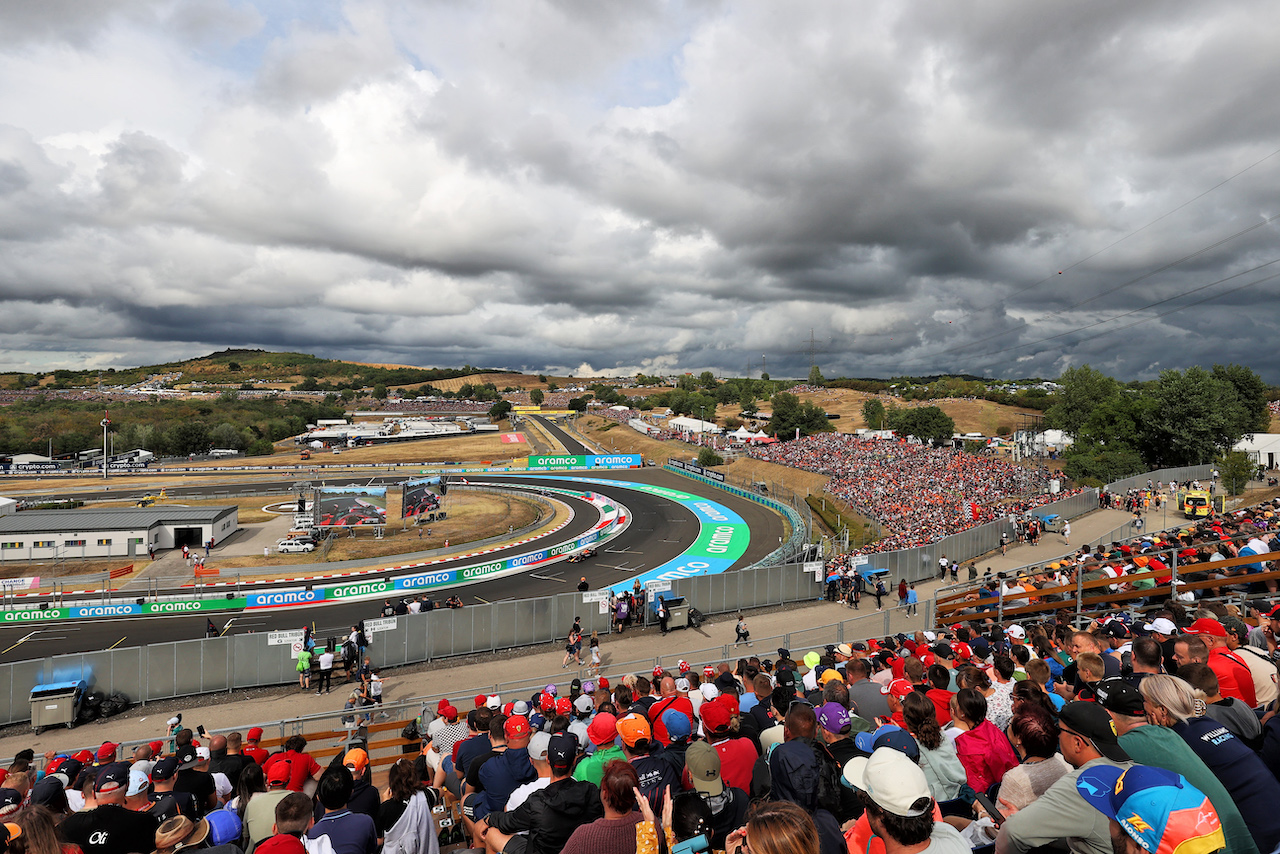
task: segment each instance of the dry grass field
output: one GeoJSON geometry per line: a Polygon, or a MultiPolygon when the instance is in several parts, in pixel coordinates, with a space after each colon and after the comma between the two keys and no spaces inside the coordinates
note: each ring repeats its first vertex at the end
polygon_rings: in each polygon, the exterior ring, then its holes
{"type": "MultiPolygon", "coordinates": [[[[483,493],[451,492],[448,498],[448,519],[416,527],[400,527],[400,495],[390,489],[387,496],[388,522],[382,539],[375,538],[372,528],[355,531],[355,536],[338,536],[323,560],[330,562],[394,556],[413,552],[443,548],[447,540],[450,548],[464,549],[466,543],[501,535],[513,528],[518,529],[537,520],[541,508],[532,502],[517,497],[483,493]]],[[[231,569],[257,568],[261,572],[251,577],[270,577],[268,567],[315,563],[320,560],[316,553],[306,554],[271,555],[264,567],[264,559],[257,556],[231,557],[211,562],[209,566],[231,569]]],[[[250,577],[249,573],[241,572],[242,577],[250,577]]]]}
{"type": "MultiPolygon", "coordinates": [[[[884,395],[879,396],[847,389],[826,389],[816,392],[803,392],[797,395],[802,401],[815,403],[829,413],[838,414],[842,417],[831,422],[838,432],[851,432],[868,426],[862,416],[861,409],[867,399],[877,396],[887,408],[894,402],[901,408],[936,405],[954,419],[958,433],[979,432],[987,436],[996,435],[1001,428],[1018,429],[1024,421],[1021,414],[1040,414],[1033,410],[1006,406],[982,400],[956,400],[909,402],[898,401],[884,395]]],[[[733,405],[717,407],[717,418],[736,417],[740,407],[733,405]]],[[[767,411],[766,403],[760,405],[767,411]]]]}

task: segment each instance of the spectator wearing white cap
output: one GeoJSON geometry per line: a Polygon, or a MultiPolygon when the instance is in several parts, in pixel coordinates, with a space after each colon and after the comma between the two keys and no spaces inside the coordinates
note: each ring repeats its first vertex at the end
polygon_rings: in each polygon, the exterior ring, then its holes
{"type": "Polygon", "coordinates": [[[533,792],[546,788],[551,783],[551,770],[548,758],[548,750],[551,738],[550,734],[541,731],[533,734],[528,745],[529,757],[538,775],[536,779],[521,785],[512,792],[507,801],[506,810],[512,811],[519,807],[533,792]]]}
{"type": "Polygon", "coordinates": [[[868,757],[856,757],[845,764],[843,772],[845,782],[860,792],[872,831],[884,842],[886,854],[970,854],[970,847],[953,827],[934,819],[934,800],[924,773],[903,753],[890,747],[879,747],[868,757]]]}

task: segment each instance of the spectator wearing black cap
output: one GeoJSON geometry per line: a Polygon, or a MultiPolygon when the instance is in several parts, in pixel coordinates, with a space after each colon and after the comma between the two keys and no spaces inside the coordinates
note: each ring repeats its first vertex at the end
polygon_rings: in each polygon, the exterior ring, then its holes
{"type": "Polygon", "coordinates": [[[130,854],[155,850],[155,834],[160,822],[147,813],[129,811],[124,805],[128,785],[129,769],[127,764],[116,763],[104,767],[98,773],[94,786],[95,807],[69,816],[58,825],[58,836],[61,841],[77,844],[85,854],[130,854]]]}
{"type": "Polygon", "coordinates": [[[1080,796],[1075,780],[1082,771],[1101,765],[1129,768],[1132,763],[1118,742],[1107,712],[1095,703],[1071,702],[1065,705],[1060,714],[1059,748],[1063,757],[1075,770],[1059,779],[1031,804],[1020,810],[1001,800],[1001,808],[1007,814],[996,838],[996,854],[1020,854],[1038,846],[1056,844],[1065,839],[1072,854],[1113,854],[1109,821],[1080,796]]]}
{"type": "Polygon", "coordinates": [[[194,746],[188,744],[177,749],[176,756],[178,763],[178,770],[174,785],[174,792],[191,792],[200,808],[202,814],[217,808],[217,795],[216,784],[211,773],[197,769],[200,759],[194,746]]]}
{"type": "MultiPolygon", "coordinates": [[[[1176,677],[1161,675],[1148,677],[1137,690],[1120,679],[1107,679],[1100,682],[1099,708],[1108,713],[1119,736],[1119,745],[1139,764],[1159,767],[1180,774],[1209,798],[1220,817],[1227,842],[1227,854],[1247,854],[1257,848],[1242,815],[1221,783],[1181,738],[1164,724],[1172,724],[1175,718],[1165,705],[1174,703],[1159,683],[1164,680],[1181,681],[1176,677]]],[[[1186,713],[1189,718],[1191,709],[1178,709],[1186,713]]]]}
{"type": "Polygon", "coordinates": [[[551,736],[547,749],[547,762],[550,767],[551,781],[545,788],[534,792],[515,810],[508,812],[493,812],[474,826],[489,850],[511,854],[558,854],[576,828],[604,816],[598,787],[591,782],[574,780],[571,772],[577,753],[577,739],[569,733],[558,733],[551,736]],[[515,835],[527,832],[527,836],[515,835]]]}
{"type": "Polygon", "coordinates": [[[191,792],[178,792],[174,790],[179,763],[177,758],[171,756],[159,760],[153,768],[151,777],[152,787],[148,796],[152,806],[147,811],[161,823],[181,813],[194,821],[199,819],[203,809],[191,792]]]}

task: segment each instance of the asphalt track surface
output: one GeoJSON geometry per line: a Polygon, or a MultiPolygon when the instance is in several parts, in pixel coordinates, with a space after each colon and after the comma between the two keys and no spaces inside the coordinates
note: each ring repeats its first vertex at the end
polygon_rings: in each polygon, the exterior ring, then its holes
{"type": "MultiPolygon", "coordinates": [[[[432,595],[438,601],[456,592],[468,604],[545,596],[574,591],[580,577],[585,576],[592,590],[616,583],[676,558],[695,540],[700,526],[695,516],[685,508],[661,498],[615,486],[591,487],[628,508],[632,519],[626,531],[605,545],[596,557],[575,565],[564,561],[533,567],[528,573],[462,586],[432,595]]],[[[39,628],[28,625],[0,627],[0,663],[55,655],[205,637],[206,615],[92,620],[80,624],[64,622],[39,628]]],[[[734,568],[749,565],[775,549],[782,532],[781,519],[767,509],[659,468],[576,473],[572,476],[641,482],[705,495],[732,507],[748,524],[753,534],[749,549],[734,568]]],[[[291,629],[313,622],[317,636],[345,635],[356,621],[379,616],[381,601],[368,600],[312,608],[217,615],[214,626],[228,634],[291,629]]],[[[496,474],[474,474],[468,480],[585,489],[589,484],[555,478],[496,474]]],[[[557,534],[556,539],[568,539],[590,528],[597,521],[591,506],[572,501],[577,514],[572,524],[557,534]]],[[[324,478],[326,484],[400,482],[406,475],[324,478]]],[[[169,497],[196,497],[221,486],[170,487],[169,497]]],[[[574,454],[590,452],[557,429],[543,422],[574,454]]],[[[265,490],[291,486],[298,481],[292,478],[283,482],[242,484],[238,488],[253,486],[265,490]]],[[[529,551],[537,546],[528,544],[487,554],[486,559],[529,551]]],[[[434,564],[440,568],[476,562],[472,557],[434,564]]],[[[92,493],[91,497],[130,497],[114,492],[92,493]]],[[[387,577],[388,573],[362,576],[366,579],[387,577]]],[[[389,557],[387,563],[410,562],[389,557]]]]}

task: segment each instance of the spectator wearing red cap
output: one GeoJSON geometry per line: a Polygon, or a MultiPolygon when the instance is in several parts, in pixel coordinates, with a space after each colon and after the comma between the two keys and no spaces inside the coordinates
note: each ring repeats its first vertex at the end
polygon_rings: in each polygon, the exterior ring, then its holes
{"type": "Polygon", "coordinates": [[[670,676],[664,676],[659,683],[660,698],[649,707],[647,716],[651,726],[653,738],[664,746],[670,745],[671,739],[662,720],[662,714],[668,710],[676,710],[687,717],[691,727],[695,724],[695,715],[693,705],[689,699],[678,692],[675,679],[670,676]]]}
{"type": "Polygon", "coordinates": [[[573,777],[577,780],[590,782],[598,786],[602,777],[605,765],[614,760],[626,761],[625,753],[615,743],[617,736],[617,717],[607,712],[600,712],[595,715],[588,727],[588,739],[595,751],[580,761],[574,771],[573,777]]]}
{"type": "Polygon", "coordinates": [[[749,791],[754,767],[759,753],[750,739],[738,737],[733,727],[733,717],[736,712],[736,698],[721,696],[712,701],[704,702],[700,708],[703,732],[707,739],[716,750],[721,759],[721,777],[726,785],[749,791]]]}
{"type": "Polygon", "coordinates": [[[266,772],[267,791],[253,795],[243,813],[243,822],[252,847],[271,836],[277,804],[291,793],[287,787],[291,777],[290,765],[287,761],[273,764],[266,772]]]}
{"type": "Polygon", "coordinates": [[[278,762],[289,762],[290,778],[287,788],[291,791],[302,792],[307,779],[319,779],[323,770],[313,758],[305,752],[307,741],[302,735],[294,735],[284,742],[284,752],[272,756],[264,767],[269,781],[271,777],[271,770],[278,762]]]}
{"type": "Polygon", "coordinates": [[[490,812],[504,810],[509,796],[518,787],[536,779],[538,775],[529,757],[528,747],[533,732],[527,717],[514,715],[504,720],[503,729],[505,744],[502,749],[494,747],[495,756],[481,765],[477,773],[479,799],[470,799],[472,820],[483,818],[490,812]]]}
{"type": "Polygon", "coordinates": [[[1239,699],[1252,709],[1258,704],[1254,690],[1252,672],[1239,656],[1228,649],[1226,642],[1226,630],[1218,620],[1203,618],[1196,621],[1175,644],[1175,658],[1180,666],[1193,661],[1206,664],[1217,674],[1221,696],[1239,699]]]}
{"type": "Polygon", "coordinates": [[[252,759],[261,766],[265,763],[269,755],[268,751],[260,746],[260,742],[264,733],[262,727],[252,727],[247,731],[245,739],[246,745],[243,750],[244,754],[252,759]]]}
{"type": "Polygon", "coordinates": [[[432,742],[435,750],[441,758],[451,756],[455,745],[467,739],[470,734],[465,721],[459,721],[459,712],[453,705],[448,705],[440,709],[440,719],[444,721],[444,725],[437,730],[433,737],[432,742]]]}

